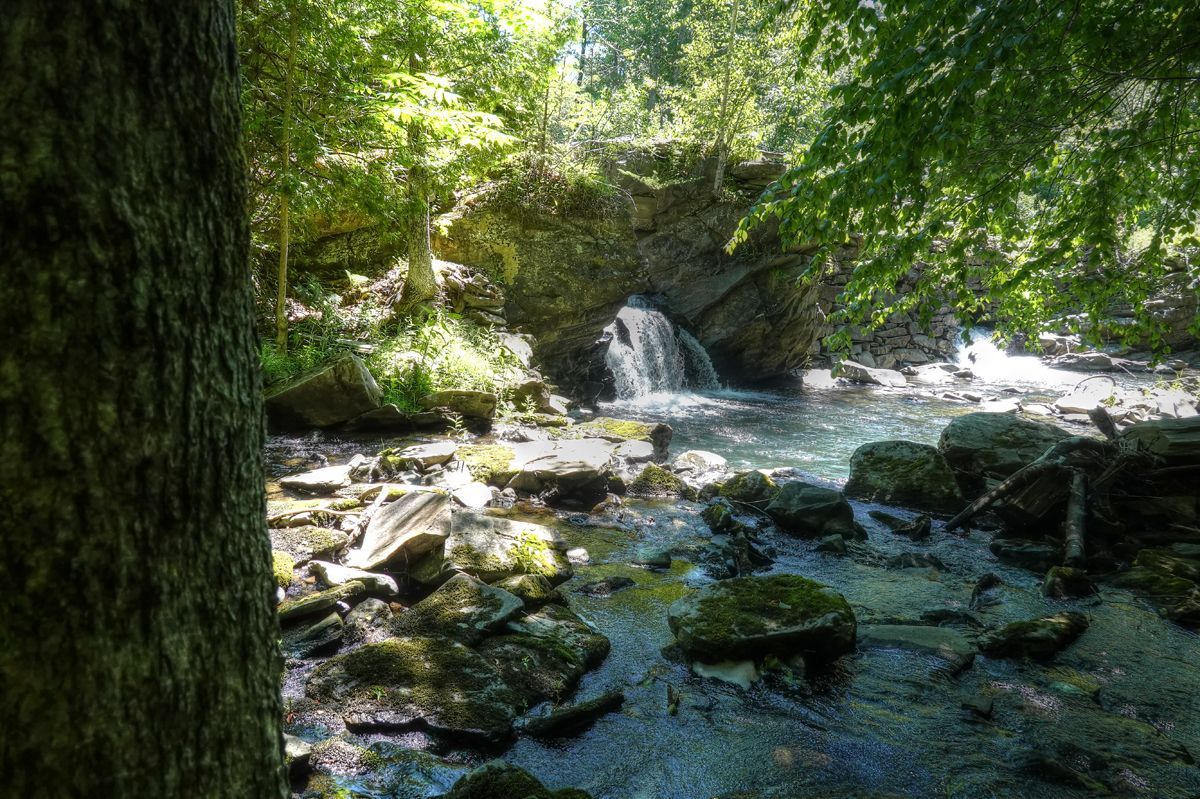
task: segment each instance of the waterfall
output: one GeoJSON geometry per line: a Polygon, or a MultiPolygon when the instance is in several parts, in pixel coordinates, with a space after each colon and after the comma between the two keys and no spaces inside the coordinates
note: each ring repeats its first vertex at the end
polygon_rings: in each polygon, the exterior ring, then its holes
{"type": "Polygon", "coordinates": [[[1000,384],[1016,384],[1052,388],[1074,385],[1079,379],[1078,375],[1048,366],[1037,355],[1009,355],[995,345],[990,329],[974,328],[969,331],[971,343],[955,352],[955,364],[971,370],[977,377],[986,382],[1000,384]]]}
{"type": "Polygon", "coordinates": [[[717,374],[704,348],[690,333],[677,327],[645,298],[634,295],[605,330],[611,340],[604,361],[614,377],[617,397],[621,399],[634,399],[654,394],[676,393],[686,389],[707,390],[720,388],[717,374]]]}

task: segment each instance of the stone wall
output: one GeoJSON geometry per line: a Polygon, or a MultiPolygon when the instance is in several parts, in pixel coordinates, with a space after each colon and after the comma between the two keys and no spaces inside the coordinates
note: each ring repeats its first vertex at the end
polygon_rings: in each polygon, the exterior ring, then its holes
{"type": "MultiPolygon", "coordinates": [[[[882,326],[872,332],[852,326],[850,359],[866,366],[893,369],[951,360],[960,340],[961,329],[950,308],[943,305],[924,328],[914,316],[903,311],[889,316],[882,326]]],[[[827,320],[828,316],[838,309],[837,297],[849,279],[854,264],[847,258],[841,261],[832,275],[823,281],[818,290],[817,303],[823,323],[818,332],[819,336],[810,353],[817,362],[840,361],[845,355],[831,351],[825,339],[836,330],[827,320]]],[[[915,282],[917,272],[908,276],[899,288],[901,294],[915,282]]]]}

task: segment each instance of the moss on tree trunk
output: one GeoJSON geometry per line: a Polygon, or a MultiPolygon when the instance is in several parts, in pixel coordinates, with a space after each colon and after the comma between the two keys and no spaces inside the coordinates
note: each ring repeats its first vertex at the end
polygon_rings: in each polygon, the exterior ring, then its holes
{"type": "Polygon", "coordinates": [[[0,198],[4,281],[0,288],[0,519],[5,551],[0,563],[0,794],[24,797],[279,797],[285,794],[279,721],[277,629],[261,479],[262,404],[253,342],[232,0],[141,3],[11,0],[0,25],[0,198]]]}

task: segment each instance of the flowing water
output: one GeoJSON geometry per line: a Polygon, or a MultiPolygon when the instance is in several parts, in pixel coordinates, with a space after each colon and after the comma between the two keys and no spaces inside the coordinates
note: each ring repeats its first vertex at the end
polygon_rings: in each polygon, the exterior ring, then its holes
{"type": "MultiPolygon", "coordinates": [[[[841,660],[833,671],[800,680],[785,673],[768,674],[748,689],[698,675],[661,653],[673,640],[666,621],[670,602],[709,579],[694,563],[709,534],[697,517],[698,505],[627,503],[610,528],[559,522],[570,543],[588,548],[593,559],[567,587],[613,575],[630,576],[637,585],[604,599],[572,594],[572,605],[612,640],[612,653],[599,671],[588,676],[578,696],[585,698],[615,686],[626,690],[627,704],[580,736],[546,743],[522,738],[506,756],[555,786],[581,786],[599,799],[679,797],[1083,797],[1121,795],[1171,798],[1200,797],[1200,777],[1187,752],[1200,752],[1200,682],[1195,635],[1161,619],[1143,600],[1110,588],[1099,599],[1063,602],[1043,598],[1038,575],[999,563],[987,549],[990,533],[976,532],[964,539],[935,530],[932,540],[919,545],[890,533],[866,514],[875,506],[854,502],[856,517],[871,533],[868,547],[846,558],[817,554],[812,543],[767,532],[778,558],[770,571],[801,574],[834,586],[852,603],[861,624],[965,613],[976,580],[989,571],[1004,580],[998,603],[973,613],[969,624],[989,626],[1075,608],[1089,615],[1091,627],[1077,643],[1046,666],[983,658],[957,677],[945,673],[934,656],[898,649],[866,649],[841,660]],[[670,546],[677,559],[669,572],[654,573],[628,565],[638,546],[670,546]],[[888,569],[887,557],[913,551],[934,553],[945,569],[888,569]],[[668,684],[682,696],[677,715],[667,713],[668,684]],[[994,707],[988,719],[963,707],[981,702],[994,707]]],[[[611,404],[605,413],[669,421],[675,429],[673,452],[695,447],[719,452],[737,467],[790,467],[837,482],[846,475],[849,456],[860,443],[892,437],[934,443],[948,419],[981,406],[938,399],[935,392],[834,386],[830,380],[809,379],[754,392],[650,393],[611,404]]],[[[979,335],[959,357],[979,375],[976,387],[996,409],[1011,405],[1015,390],[1026,400],[1053,398],[1077,384],[1084,376],[1045,368],[1036,358],[1009,358],[979,335]]]]}
{"type": "MultiPolygon", "coordinates": [[[[990,533],[975,531],[967,539],[945,534],[936,522],[932,539],[918,544],[888,532],[866,514],[877,506],[852,503],[870,539],[845,558],[817,553],[813,543],[764,529],[762,541],[777,553],[770,571],[800,574],[827,583],[845,595],[862,624],[941,617],[970,635],[980,628],[1071,609],[1087,613],[1092,626],[1077,642],[1046,665],[980,657],[958,677],[948,674],[933,655],[899,649],[861,649],[821,674],[768,673],[748,688],[700,676],[662,650],[674,641],[666,621],[670,602],[711,580],[696,563],[710,536],[694,503],[630,501],[608,516],[539,515],[531,520],[558,526],[571,545],[585,547],[592,558],[563,589],[574,608],[612,641],[611,655],[583,683],[575,699],[587,699],[614,687],[625,690],[627,704],[577,736],[546,741],[521,737],[503,756],[554,787],[580,787],[600,799],[799,799],[803,797],[1028,797],[1039,799],[1117,795],[1177,799],[1200,796],[1200,776],[1187,751],[1200,753],[1200,676],[1196,635],[1159,618],[1146,602],[1116,588],[1090,600],[1054,601],[1041,596],[1039,575],[997,562],[988,549],[990,533]],[[637,549],[649,545],[671,548],[673,568],[657,573],[629,565],[637,549]],[[636,585],[604,598],[575,593],[574,587],[608,576],[628,576],[636,585]],[[968,605],[976,581],[989,571],[1003,580],[994,604],[974,611],[968,605]],[[934,554],[945,568],[888,569],[887,558],[912,551],[934,554]],[[680,696],[677,713],[668,712],[668,689],[680,696]],[[990,717],[963,708],[992,705],[990,717]]],[[[894,390],[839,386],[818,374],[760,391],[689,391],[678,332],[653,309],[631,306],[622,312],[629,343],[653,343],[654,351],[622,345],[609,352],[626,397],[602,409],[610,415],[668,421],[675,429],[672,452],[693,448],[716,451],[738,467],[788,467],[835,483],[846,476],[850,453],[863,442],[899,437],[933,444],[949,419],[982,405],[939,399],[940,388],[894,390]],[[625,366],[646,371],[623,379],[625,366]]],[[[981,339],[961,356],[982,378],[973,385],[990,409],[1010,406],[1017,390],[1025,400],[1057,396],[1083,378],[1077,374],[1046,371],[1035,360],[1011,359],[981,339]]],[[[367,451],[363,443],[316,436],[268,451],[269,459],[367,451]]],[[[489,754],[460,752],[452,756],[476,763],[489,754]]]]}
{"type": "Polygon", "coordinates": [[[687,389],[710,390],[718,388],[717,375],[705,350],[691,334],[675,325],[651,303],[642,297],[634,295],[605,332],[612,339],[606,354],[606,365],[613,374],[617,397],[629,400],[655,395],[669,394],[687,389]]]}

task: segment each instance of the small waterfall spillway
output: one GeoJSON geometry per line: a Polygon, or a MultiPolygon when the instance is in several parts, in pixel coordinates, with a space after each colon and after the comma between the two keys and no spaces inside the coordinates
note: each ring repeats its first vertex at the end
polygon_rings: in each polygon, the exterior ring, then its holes
{"type": "Polygon", "coordinates": [[[645,297],[633,296],[605,331],[611,340],[604,361],[613,375],[618,399],[631,400],[659,394],[671,394],[689,390],[714,390],[720,387],[717,374],[706,351],[697,339],[685,330],[677,327],[645,297]]]}
{"type": "Polygon", "coordinates": [[[996,345],[989,330],[982,328],[974,328],[969,331],[970,343],[960,347],[955,356],[955,363],[964,368],[970,369],[978,378],[987,383],[1000,384],[1008,383],[1050,389],[1068,388],[1078,382],[1081,375],[1052,367],[1042,362],[1038,356],[1030,354],[1022,355],[1010,355],[996,345]]]}

